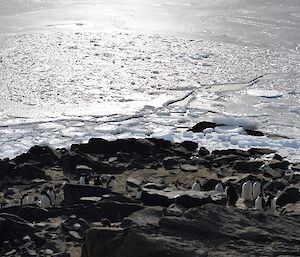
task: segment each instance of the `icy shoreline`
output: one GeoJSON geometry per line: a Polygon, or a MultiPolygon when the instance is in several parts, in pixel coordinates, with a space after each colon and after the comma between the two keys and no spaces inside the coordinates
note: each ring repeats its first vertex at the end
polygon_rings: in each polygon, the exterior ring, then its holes
{"type": "Polygon", "coordinates": [[[281,154],[291,160],[300,160],[299,151],[300,129],[299,84],[299,56],[268,50],[200,40],[190,40],[156,35],[151,36],[122,33],[31,33],[14,35],[2,35],[0,42],[1,69],[0,74],[1,82],[0,157],[13,157],[28,150],[34,144],[49,144],[53,147],[64,147],[72,143],[84,142],[93,137],[102,137],[110,140],[129,137],[161,137],[180,142],[189,139],[213,149],[264,147],[276,150],[281,154]],[[267,134],[284,136],[278,139],[263,137],[255,139],[242,133],[239,127],[226,128],[222,131],[209,131],[192,137],[186,130],[197,122],[205,120],[212,121],[218,117],[229,119],[243,119],[256,124],[259,130],[267,134]]]}

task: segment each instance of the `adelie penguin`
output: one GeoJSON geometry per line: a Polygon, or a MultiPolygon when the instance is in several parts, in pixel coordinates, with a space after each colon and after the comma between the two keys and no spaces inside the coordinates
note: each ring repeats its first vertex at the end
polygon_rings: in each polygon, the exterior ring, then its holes
{"type": "Polygon", "coordinates": [[[260,181],[258,179],[253,185],[252,191],[253,197],[253,199],[255,199],[259,196],[261,192],[261,188],[262,186],[260,181]]]}
{"type": "Polygon", "coordinates": [[[115,191],[117,186],[116,178],[115,176],[111,176],[110,179],[107,184],[107,188],[111,190],[111,191],[115,191]]]}
{"type": "Polygon", "coordinates": [[[197,191],[201,191],[201,185],[199,181],[200,180],[196,180],[196,181],[192,186],[192,190],[197,191]]]}
{"type": "Polygon", "coordinates": [[[227,204],[227,206],[236,206],[236,203],[239,197],[239,196],[235,188],[231,183],[227,183],[227,186],[225,190],[226,194],[227,204]]]}
{"type": "Polygon", "coordinates": [[[267,210],[274,213],[275,211],[276,213],[276,203],[277,197],[276,199],[273,195],[269,195],[267,198],[266,205],[265,203],[266,210],[267,210]]]}
{"type": "Polygon", "coordinates": [[[252,182],[250,181],[245,182],[242,186],[242,198],[246,201],[252,201],[253,197],[252,199],[252,182]]]}
{"type": "Polygon", "coordinates": [[[221,180],[215,187],[215,191],[222,193],[226,192],[225,191],[222,182],[221,184],[221,180]]]}
{"type": "Polygon", "coordinates": [[[262,193],[256,198],[255,203],[255,209],[262,210],[264,209],[265,205],[265,201],[263,197],[262,193]]]}
{"type": "Polygon", "coordinates": [[[85,176],[82,175],[79,180],[79,185],[85,185],[85,176]]]}
{"type": "Polygon", "coordinates": [[[135,199],[141,199],[142,191],[143,190],[139,187],[137,190],[135,199]]]}

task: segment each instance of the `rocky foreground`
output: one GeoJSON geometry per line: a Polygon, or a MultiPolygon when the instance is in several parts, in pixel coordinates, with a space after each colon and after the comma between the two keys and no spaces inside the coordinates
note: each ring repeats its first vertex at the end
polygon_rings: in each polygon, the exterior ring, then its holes
{"type": "Polygon", "coordinates": [[[288,162],[270,149],[251,149],[247,151],[231,149],[210,151],[192,142],[174,143],[160,139],[121,139],[111,142],[101,139],[92,138],[87,144],[72,145],[70,149],[52,149],[48,147],[34,146],[26,153],[11,159],[0,160],[1,201],[0,218],[0,256],[47,256],[66,257],[71,256],[94,257],[102,257],[204,256],[300,256],[300,164],[288,162]],[[236,207],[226,206],[226,194],[214,190],[218,182],[225,184],[230,181],[240,194],[242,185],[246,180],[255,181],[261,178],[264,196],[272,195],[277,198],[277,211],[255,210],[253,201],[238,200],[236,207]],[[55,200],[46,208],[36,200],[43,192],[52,187],[56,195],[55,200]],[[201,181],[202,191],[191,190],[191,186],[197,180],[201,181]],[[112,176],[116,177],[116,187],[107,188],[107,182],[112,176]],[[95,185],[92,179],[99,175],[103,185],[95,185]],[[79,180],[84,175],[90,184],[79,185],[79,180]],[[27,203],[20,204],[26,195],[27,203]],[[137,196],[141,189],[141,197],[137,196]]]}

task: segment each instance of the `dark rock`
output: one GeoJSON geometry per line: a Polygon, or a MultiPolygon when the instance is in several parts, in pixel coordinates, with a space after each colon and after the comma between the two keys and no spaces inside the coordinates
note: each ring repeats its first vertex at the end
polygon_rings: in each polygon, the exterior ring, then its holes
{"type": "Polygon", "coordinates": [[[49,211],[48,210],[37,207],[35,206],[28,205],[24,206],[13,206],[2,209],[0,209],[1,216],[5,211],[5,213],[14,214],[18,214],[19,217],[30,222],[37,222],[45,220],[50,217],[49,211]]]}
{"type": "Polygon", "coordinates": [[[265,165],[265,167],[264,165],[262,169],[264,173],[264,175],[265,175],[269,177],[276,178],[280,178],[284,176],[285,175],[285,171],[280,169],[274,169],[269,166],[270,165],[265,165]]]}
{"type": "Polygon", "coordinates": [[[154,147],[154,143],[153,143],[147,139],[135,139],[131,138],[127,139],[118,139],[114,141],[107,141],[103,139],[99,138],[91,138],[87,144],[75,145],[72,146],[71,150],[77,149],[81,153],[104,154],[110,155],[114,155],[118,152],[137,153],[143,156],[148,156],[152,154],[154,147]]]}
{"type": "Polygon", "coordinates": [[[187,131],[191,131],[195,133],[200,132],[204,132],[202,131],[208,128],[214,128],[219,124],[217,124],[213,122],[201,121],[203,122],[200,122],[195,125],[190,129],[187,131]]]}
{"type": "Polygon", "coordinates": [[[199,145],[195,142],[191,141],[185,141],[181,143],[180,146],[188,150],[188,151],[195,152],[197,150],[198,146],[199,145]]]}
{"type": "Polygon", "coordinates": [[[184,212],[184,216],[163,216],[161,209],[148,207],[140,211],[134,213],[124,220],[123,226],[126,229],[106,228],[93,228],[88,231],[84,240],[82,257],[100,257],[104,256],[127,257],[137,256],[150,257],[154,256],[193,257],[198,257],[211,255],[216,256],[260,256],[267,252],[269,256],[280,256],[283,252],[290,256],[295,256],[300,250],[299,242],[300,234],[300,221],[295,217],[280,217],[257,211],[247,211],[236,208],[230,208],[211,204],[207,204],[200,207],[190,209],[184,212]],[[280,246],[268,247],[274,242],[280,246]]]}
{"type": "Polygon", "coordinates": [[[285,182],[281,181],[280,181],[273,180],[269,181],[265,184],[263,186],[263,191],[266,192],[270,192],[274,194],[274,195],[278,192],[276,191],[280,191],[285,190],[283,189],[287,187],[287,184],[285,182]]]}
{"type": "Polygon", "coordinates": [[[235,161],[233,166],[233,170],[234,169],[240,172],[249,173],[254,173],[258,171],[259,169],[264,163],[263,161],[235,161]]]}
{"type": "Polygon", "coordinates": [[[83,197],[91,197],[96,196],[98,197],[107,194],[114,194],[108,189],[98,186],[97,187],[88,185],[84,185],[66,184],[63,189],[64,195],[64,204],[66,205],[70,205],[78,203],[80,203],[80,199],[83,197]]]}
{"type": "Polygon", "coordinates": [[[198,150],[198,155],[201,156],[206,156],[210,154],[210,151],[208,150],[204,147],[200,147],[199,152],[198,150]]]}
{"type": "Polygon", "coordinates": [[[273,157],[274,160],[277,160],[282,162],[283,161],[283,157],[276,153],[275,153],[273,157]]]}
{"type": "Polygon", "coordinates": [[[188,190],[190,191],[172,190],[166,190],[145,189],[142,193],[141,199],[145,205],[154,206],[160,206],[167,207],[174,203],[181,205],[185,207],[189,208],[202,205],[208,203],[214,202],[218,204],[225,204],[226,202],[225,195],[221,195],[214,191],[206,192],[200,191],[196,191],[188,190]]]}
{"type": "Polygon", "coordinates": [[[260,131],[246,129],[245,130],[248,135],[255,136],[264,136],[264,133],[260,131]]]}
{"type": "Polygon", "coordinates": [[[163,167],[164,165],[165,169],[174,169],[179,163],[178,157],[167,157],[165,159],[164,157],[163,163],[163,167]]]}
{"type": "Polygon", "coordinates": [[[288,187],[284,189],[278,197],[276,203],[277,205],[281,207],[287,204],[291,203],[295,203],[299,201],[300,201],[300,195],[299,188],[293,187],[288,187]]]}
{"type": "Polygon", "coordinates": [[[288,161],[283,161],[273,160],[268,163],[269,167],[271,167],[273,169],[288,169],[288,168],[290,164],[288,161]]]}
{"type": "Polygon", "coordinates": [[[53,165],[59,161],[59,156],[56,152],[56,150],[54,150],[47,146],[40,146],[34,145],[36,146],[31,147],[28,152],[20,155],[14,158],[14,160],[17,164],[30,163],[36,166],[42,167],[45,166],[53,165]]]}
{"type": "Polygon", "coordinates": [[[82,218],[77,218],[77,216],[75,215],[71,215],[71,216],[67,218],[67,219],[63,221],[61,225],[62,229],[63,229],[69,232],[74,230],[77,229],[75,230],[81,233],[79,234],[83,234],[89,227],[88,223],[82,218]],[[76,226],[74,225],[78,225],[78,229],[76,226]]]}
{"type": "Polygon", "coordinates": [[[164,215],[167,216],[175,216],[179,217],[183,216],[184,212],[188,209],[180,205],[176,204],[173,204],[171,205],[167,208],[164,211],[164,215]]]}
{"type": "Polygon", "coordinates": [[[242,186],[245,182],[250,181],[255,182],[258,178],[257,176],[250,174],[245,174],[245,175],[235,180],[234,179],[234,183],[240,187],[242,187],[242,186]]]}
{"type": "Polygon", "coordinates": [[[202,185],[203,190],[206,191],[210,191],[214,190],[215,186],[219,183],[219,180],[213,179],[208,179],[204,180],[204,181],[202,185]]]}
{"type": "Polygon", "coordinates": [[[216,150],[212,151],[212,155],[226,156],[230,155],[233,156],[248,157],[251,155],[246,151],[238,149],[223,149],[221,150],[216,150]]]}
{"type": "MultiPolygon", "coordinates": [[[[2,212],[2,217],[0,217],[0,245],[5,241],[10,240],[8,241],[17,240],[20,242],[27,235],[31,237],[38,245],[40,242],[39,238],[35,235],[37,231],[26,221],[25,221],[17,216],[13,215],[6,215],[4,216],[2,212]]],[[[19,243],[14,242],[18,245],[19,243]]],[[[45,240],[42,241],[45,242],[45,240]]]]}
{"type": "Polygon", "coordinates": [[[11,172],[15,165],[15,164],[8,159],[1,160],[0,158],[0,181],[11,172]]]}
{"type": "Polygon", "coordinates": [[[256,156],[260,157],[259,156],[271,154],[276,152],[275,151],[270,149],[262,148],[250,148],[247,152],[252,156],[256,156]]]}
{"type": "Polygon", "coordinates": [[[21,176],[23,178],[31,180],[34,179],[38,178],[43,179],[50,179],[50,176],[46,175],[46,172],[43,170],[30,164],[21,164],[16,167],[16,169],[17,175],[21,176]]]}

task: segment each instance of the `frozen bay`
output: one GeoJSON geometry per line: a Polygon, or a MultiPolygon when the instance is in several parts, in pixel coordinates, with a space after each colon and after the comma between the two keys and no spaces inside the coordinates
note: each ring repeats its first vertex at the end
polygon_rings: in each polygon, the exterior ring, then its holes
{"type": "Polygon", "coordinates": [[[92,137],[103,137],[107,139],[130,137],[161,137],[177,141],[193,140],[211,149],[230,148],[269,147],[277,150],[289,159],[300,160],[300,60],[299,50],[300,4],[295,1],[250,1],[217,1],[212,4],[207,1],[129,1],[125,3],[114,1],[92,1],[83,3],[79,1],[1,1],[0,31],[0,115],[0,157],[11,157],[23,152],[33,145],[46,143],[58,147],[64,147],[73,142],[83,142],[92,137]],[[215,120],[222,119],[226,126],[196,134],[186,132],[187,128],[202,120],[215,120]],[[263,137],[251,137],[235,126],[251,124],[268,135],[263,137]]]}

